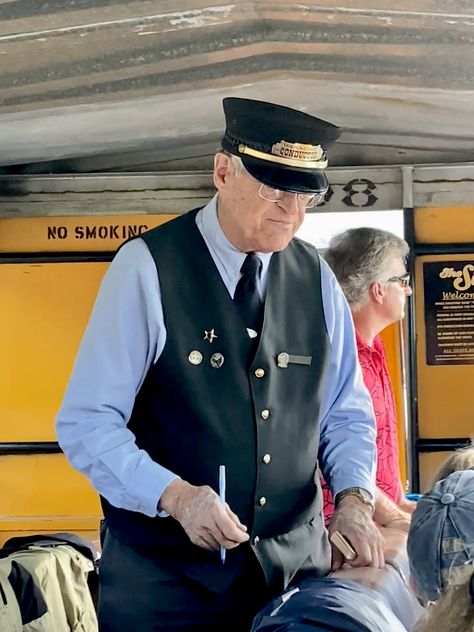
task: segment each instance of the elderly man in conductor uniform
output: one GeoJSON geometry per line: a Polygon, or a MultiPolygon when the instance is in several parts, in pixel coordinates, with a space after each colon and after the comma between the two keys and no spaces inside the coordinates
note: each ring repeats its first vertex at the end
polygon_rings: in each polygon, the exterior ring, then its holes
{"type": "MultiPolygon", "coordinates": [[[[350,540],[357,553],[354,565],[383,565],[382,539],[372,522],[375,452],[372,404],[361,380],[350,312],[335,278],[312,246],[294,238],[308,208],[321,202],[327,189],[325,150],[339,137],[338,127],[303,112],[271,103],[237,98],[224,99],[226,131],[213,163],[216,195],[204,208],[190,212],[125,244],[117,253],[103,281],[57,421],[58,440],[72,464],[88,476],[101,495],[105,519],[105,534],[100,573],[99,621],[102,631],[242,631],[250,629],[252,617],[268,599],[306,572],[325,575],[331,567],[331,549],[323,523],[317,459],[335,495],[337,509],[328,531],[337,530],[350,540]],[[219,465],[226,467],[226,504],[219,497],[219,465]]],[[[341,555],[333,551],[332,566],[343,563],[341,555]]]]}

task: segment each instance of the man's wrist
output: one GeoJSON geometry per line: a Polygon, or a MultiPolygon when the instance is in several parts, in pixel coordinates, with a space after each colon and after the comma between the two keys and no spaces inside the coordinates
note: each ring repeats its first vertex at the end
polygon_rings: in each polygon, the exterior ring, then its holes
{"type": "Polygon", "coordinates": [[[375,509],[375,503],[373,495],[367,489],[358,487],[350,487],[352,488],[347,488],[336,494],[335,499],[335,508],[337,509],[342,503],[351,502],[354,500],[365,506],[373,513],[375,509]],[[348,500],[352,498],[352,501],[348,500]]]}
{"type": "Polygon", "coordinates": [[[389,528],[397,528],[403,531],[408,532],[410,525],[410,520],[409,516],[398,515],[391,518],[386,521],[386,523],[381,525],[382,527],[389,528]]]}
{"type": "Polygon", "coordinates": [[[409,515],[401,507],[388,497],[386,493],[378,487],[377,492],[374,516],[374,520],[380,525],[384,527],[391,525],[391,523],[398,520],[403,521],[409,520],[409,515]]]}
{"type": "Polygon", "coordinates": [[[175,478],[164,490],[158,502],[158,511],[163,511],[175,518],[176,508],[176,503],[177,505],[179,494],[190,484],[180,478],[175,478]]]}

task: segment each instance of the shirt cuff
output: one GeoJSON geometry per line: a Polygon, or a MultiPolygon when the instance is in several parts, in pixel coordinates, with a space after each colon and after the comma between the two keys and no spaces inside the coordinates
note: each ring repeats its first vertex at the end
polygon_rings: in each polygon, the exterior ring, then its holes
{"type": "Polygon", "coordinates": [[[157,516],[161,518],[168,517],[169,517],[169,513],[162,509],[161,508],[161,497],[166,488],[169,484],[175,480],[179,479],[180,477],[176,475],[174,475],[169,481],[165,487],[161,490],[160,497],[157,504],[157,516]]]}
{"type": "Polygon", "coordinates": [[[140,476],[127,488],[131,498],[135,498],[136,510],[150,517],[165,517],[169,515],[165,512],[159,510],[159,499],[168,485],[174,480],[179,477],[174,473],[170,471],[151,460],[141,463],[140,472],[140,476]]]}

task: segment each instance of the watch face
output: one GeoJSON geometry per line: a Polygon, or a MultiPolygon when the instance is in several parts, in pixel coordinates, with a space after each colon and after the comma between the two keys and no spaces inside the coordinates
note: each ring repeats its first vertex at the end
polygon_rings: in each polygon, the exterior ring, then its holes
{"type": "Polygon", "coordinates": [[[372,495],[366,490],[362,488],[360,488],[359,491],[360,496],[365,500],[368,502],[372,503],[373,501],[372,495]]]}

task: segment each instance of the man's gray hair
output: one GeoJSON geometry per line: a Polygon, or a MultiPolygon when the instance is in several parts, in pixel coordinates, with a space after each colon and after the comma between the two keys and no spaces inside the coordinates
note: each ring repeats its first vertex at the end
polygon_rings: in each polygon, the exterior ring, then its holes
{"type": "Polygon", "coordinates": [[[338,280],[352,310],[357,311],[365,305],[369,298],[369,287],[374,282],[384,282],[388,273],[388,269],[393,258],[404,258],[408,255],[409,249],[407,242],[393,233],[380,229],[368,227],[361,227],[347,230],[333,237],[328,248],[323,255],[338,280]]]}
{"type": "Polygon", "coordinates": [[[219,148],[217,153],[221,153],[229,157],[234,168],[236,174],[238,175],[242,173],[248,173],[240,157],[233,154],[221,148],[219,148]]]}

